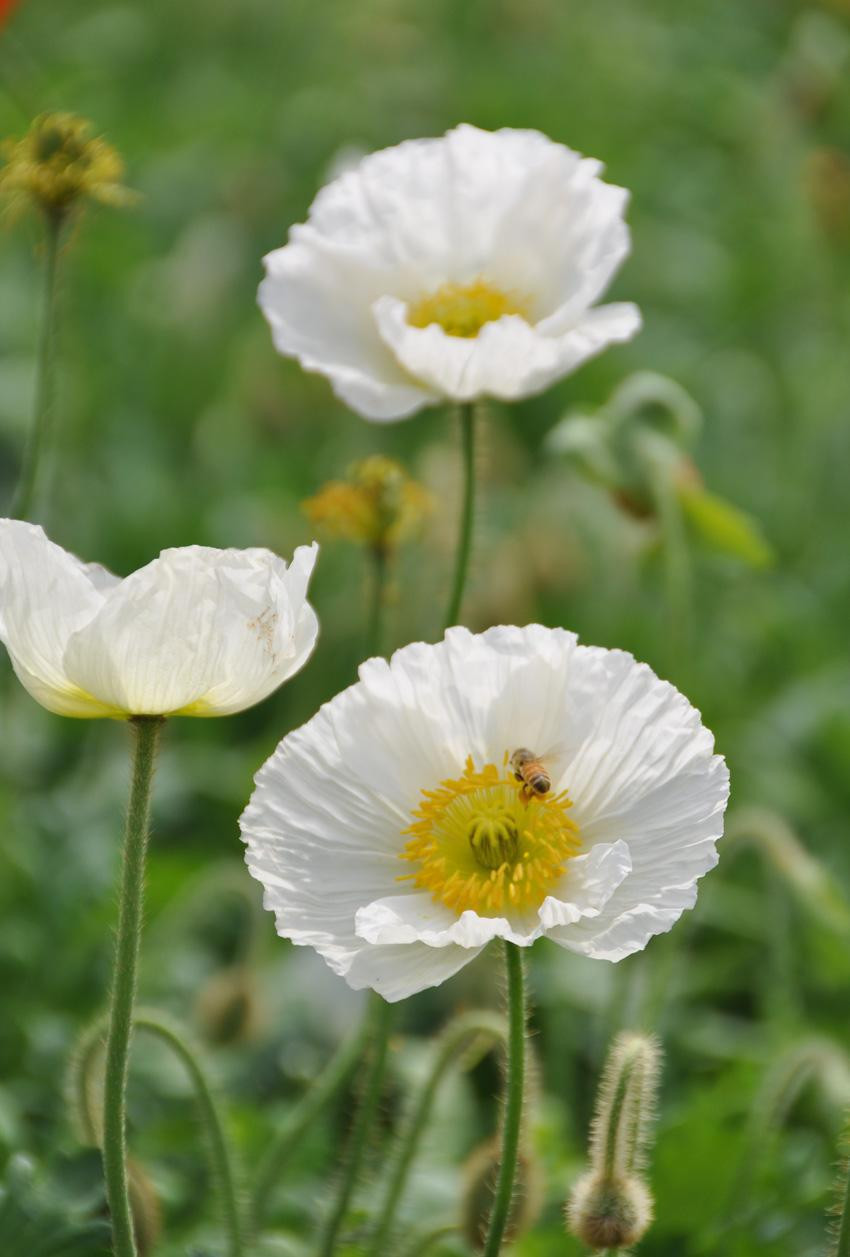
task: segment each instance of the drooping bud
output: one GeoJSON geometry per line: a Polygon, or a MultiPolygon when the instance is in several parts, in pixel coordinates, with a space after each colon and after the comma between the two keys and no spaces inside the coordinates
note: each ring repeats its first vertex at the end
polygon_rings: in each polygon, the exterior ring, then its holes
{"type": "Polygon", "coordinates": [[[5,141],[1,151],[6,163],[0,168],[0,194],[13,213],[32,202],[56,222],[62,222],[78,203],[87,199],[115,206],[127,205],[135,199],[135,194],[123,186],[124,163],[117,150],[100,137],[91,136],[92,124],[86,119],[70,113],[53,112],[38,115],[23,138],[5,141]]]}
{"type": "Polygon", "coordinates": [[[644,1182],[636,1176],[608,1177],[590,1171],[573,1186],[567,1208],[569,1228],[580,1240],[593,1250],[626,1248],[636,1243],[645,1233],[653,1217],[653,1200],[644,1182]]]}
{"type": "Polygon", "coordinates": [[[161,1212],[158,1196],[145,1170],[137,1160],[129,1158],[127,1164],[129,1196],[137,1249],[140,1257],[146,1257],[154,1252],[162,1229],[161,1212]]]}
{"type": "Polygon", "coordinates": [[[205,1038],[210,1042],[220,1045],[243,1043],[252,1038],[257,1028],[258,1018],[258,1002],[253,978],[250,971],[245,966],[239,965],[215,974],[201,990],[196,1006],[196,1014],[205,1038]]]}
{"type": "Polygon", "coordinates": [[[433,506],[431,496],[423,486],[408,476],[400,464],[383,456],[375,455],[358,461],[349,468],[346,480],[329,482],[315,496],[303,502],[303,509],[312,522],[336,537],[385,550],[394,548],[414,535],[433,506]]]}
{"type": "Polygon", "coordinates": [[[593,1249],[620,1248],[633,1244],[644,1234],[652,1219],[652,1197],[640,1173],[646,1163],[660,1064],[660,1050],[654,1037],[633,1033],[622,1033],[615,1039],[604,1069],[591,1130],[589,1154],[590,1169],[573,1188],[567,1206],[567,1222],[570,1230],[593,1249]]]}
{"type": "MultiPolygon", "coordinates": [[[[500,1139],[489,1139],[472,1153],[465,1168],[465,1181],[461,1211],[461,1229],[468,1244],[478,1252],[485,1246],[501,1154],[500,1139]]],[[[532,1226],[540,1210],[541,1195],[537,1168],[531,1155],[521,1150],[518,1160],[516,1180],[510,1216],[504,1234],[505,1244],[514,1241],[532,1226]]]]}

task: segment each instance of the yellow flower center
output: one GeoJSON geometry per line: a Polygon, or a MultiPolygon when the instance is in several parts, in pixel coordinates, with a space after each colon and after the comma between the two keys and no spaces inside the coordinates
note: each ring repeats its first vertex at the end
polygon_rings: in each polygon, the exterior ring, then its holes
{"type": "Polygon", "coordinates": [[[572,804],[566,792],[530,797],[507,766],[507,753],[502,771],[491,763],[476,771],[470,756],[461,778],[443,781],[436,790],[424,790],[413,824],[402,832],[411,836],[400,855],[415,866],[415,871],[401,876],[398,880],[412,880],[417,887],[430,891],[434,899],[459,913],[470,909],[483,916],[499,916],[507,909],[537,909],[563,873],[566,862],[580,851],[581,844],[577,828],[567,813],[572,804]]]}
{"type": "Polygon", "coordinates": [[[527,311],[522,302],[492,286],[481,278],[467,284],[446,283],[428,296],[413,304],[408,310],[408,323],[414,327],[423,328],[437,323],[448,335],[467,338],[475,337],[485,324],[507,315],[527,316],[527,311]]]}

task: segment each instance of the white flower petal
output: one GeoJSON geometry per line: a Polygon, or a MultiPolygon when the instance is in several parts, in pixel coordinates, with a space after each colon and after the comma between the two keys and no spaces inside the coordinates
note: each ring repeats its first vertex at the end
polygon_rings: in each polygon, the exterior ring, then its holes
{"type": "Polygon", "coordinates": [[[40,527],[16,520],[0,520],[0,637],[7,647],[16,675],[40,704],[59,714],[78,717],[114,715],[114,711],[71,680],[65,670],[64,655],[69,638],[92,618],[103,603],[104,591],[118,583],[118,579],[95,565],[87,566],[48,539],[40,527]]]}
{"type": "Polygon", "coordinates": [[[667,928],[695,899],[697,879],[715,862],[729,776],[696,712],[682,695],[626,653],[578,646],[574,635],[533,625],[524,629],[500,627],[477,636],[455,628],[436,647],[417,643],[396,653],[390,662],[371,660],[361,668],[361,680],[325,706],[311,722],[286,738],[257,776],[257,787],[241,822],[249,869],[266,887],[265,904],[276,913],[278,933],[316,948],[351,985],[372,985],[388,998],[399,998],[452,973],[492,937],[507,937],[524,946],[545,932],[563,947],[614,960],[644,946],[651,935],[667,928]],[[519,744],[550,752],[553,789],[569,791],[583,852],[566,863],[565,872],[535,912],[509,913],[499,918],[452,912],[402,878],[410,866],[400,861],[411,816],[425,791],[460,773],[467,755],[477,764],[496,763],[519,744]]]}
{"type": "Polygon", "coordinates": [[[305,579],[315,560],[316,547],[303,549],[291,574],[282,560],[266,550],[217,550],[201,547],[169,550],[113,588],[92,620],[70,637],[64,657],[65,670],[77,685],[124,713],[143,714],[223,715],[241,710],[263,699],[304,662],[315,640],[318,623],[304,599],[305,579]]]}
{"type": "Polygon", "coordinates": [[[372,988],[389,1002],[396,1002],[416,994],[425,989],[438,986],[451,977],[478,955],[480,949],[471,950],[458,946],[435,948],[419,943],[400,945],[364,946],[344,969],[330,964],[354,989],[372,988]]]}
{"type": "Polygon", "coordinates": [[[269,254],[259,300],[279,352],[296,357],[306,369],[326,374],[338,395],[370,420],[400,419],[441,398],[464,400],[486,395],[512,400],[540,390],[613,342],[629,339],[641,325],[634,309],[614,307],[597,321],[587,314],[629,249],[628,230],[623,220],[627,193],[599,179],[600,165],[533,131],[503,130],[491,133],[463,124],[441,138],[410,141],[371,155],[327,185],[311,205],[308,224],[293,228],[288,245],[269,254]],[[439,327],[413,328],[407,322],[407,309],[447,284],[467,284],[481,279],[521,305],[529,318],[507,317],[484,326],[476,338],[449,337],[439,327]]]}
{"type": "Polygon", "coordinates": [[[637,307],[624,303],[600,307],[583,314],[578,321],[557,335],[544,335],[520,316],[512,315],[487,323],[474,338],[449,335],[436,323],[423,328],[410,325],[406,304],[387,295],[374,303],[373,312],[380,334],[405,370],[443,397],[466,401],[485,395],[511,401],[540,391],[613,343],[629,340],[639,330],[641,322],[637,307]]]}
{"type": "Polygon", "coordinates": [[[539,918],[543,929],[551,931],[554,927],[573,924],[584,917],[597,918],[618,887],[622,884],[632,871],[632,859],[626,842],[618,841],[611,844],[598,843],[583,855],[575,857],[568,862],[564,876],[551,895],[545,898],[539,910],[539,918]]]}

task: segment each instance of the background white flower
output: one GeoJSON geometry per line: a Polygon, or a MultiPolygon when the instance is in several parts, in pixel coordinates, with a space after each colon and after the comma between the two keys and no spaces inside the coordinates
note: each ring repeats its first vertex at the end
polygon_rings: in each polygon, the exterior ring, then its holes
{"type": "Polygon", "coordinates": [[[322,189],[311,206],[308,222],[292,228],[288,245],[269,254],[258,298],[280,353],[296,357],[306,369],[325,374],[340,397],[369,420],[397,420],[441,399],[470,400],[483,395],[512,400],[540,391],[610,344],[630,339],[641,326],[637,307],[622,303],[592,308],[630,248],[623,215],[628,193],[598,178],[602,166],[533,131],[505,129],[491,133],[463,124],[440,138],[412,140],[370,155],[322,189]]]}
{"type": "Polygon", "coordinates": [[[494,628],[478,636],[454,627],[438,645],[412,644],[386,661],[374,658],[361,666],[359,682],[334,698],[308,723],[285,738],[261,770],[241,824],[250,872],[265,885],[265,906],[275,911],[278,934],[314,948],[355,988],[370,986],[392,1001],[441,982],[470,960],[494,936],[527,945],[544,934],[573,951],[614,961],[644,947],[650,936],[666,930],[695,902],[697,879],[715,864],[728,792],[728,771],[698,713],[677,690],[625,652],[578,645],[573,633],[534,626],[494,628]],[[545,799],[526,803],[505,767],[505,756],[522,745],[546,755],[553,787],[545,799]],[[496,783],[472,794],[467,758],[496,783]]]}
{"type": "Polygon", "coordinates": [[[224,716],[247,708],[267,696],[307,661],[318,634],[318,619],[305,597],[318,546],[297,548],[291,566],[266,549],[221,550],[197,546],[165,550],[160,557],[123,580],[96,565],[86,565],[47,538],[41,528],[15,520],[0,520],[0,638],[8,649],[17,676],[32,695],[52,712],[77,717],[152,715],[224,716]]]}

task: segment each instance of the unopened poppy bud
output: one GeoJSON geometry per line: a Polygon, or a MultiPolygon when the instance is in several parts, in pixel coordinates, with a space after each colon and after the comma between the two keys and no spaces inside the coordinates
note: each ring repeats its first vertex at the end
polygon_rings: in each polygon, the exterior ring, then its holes
{"type": "Polygon", "coordinates": [[[568,1226],[572,1233],[593,1250],[617,1249],[630,1247],[643,1237],[653,1217],[653,1202],[647,1186],[637,1177],[607,1177],[592,1171],[582,1177],[573,1188],[567,1207],[568,1226]]]}
{"type": "Polygon", "coordinates": [[[214,975],[201,990],[196,1007],[196,1015],[207,1041],[221,1045],[241,1043],[251,1039],[257,1027],[258,1017],[258,1004],[255,987],[250,971],[243,966],[237,966],[214,975]]]}
{"type": "Polygon", "coordinates": [[[639,1174],[647,1157],[660,1063],[660,1050],[654,1037],[634,1033],[622,1033],[615,1039],[604,1068],[592,1125],[589,1151],[590,1169],[574,1186],[567,1205],[567,1225],[572,1232],[594,1249],[629,1247],[642,1236],[652,1219],[652,1196],[639,1174]]]}
{"type": "MultiPolygon", "coordinates": [[[[466,1183],[462,1201],[461,1224],[465,1240],[477,1251],[483,1250],[486,1240],[500,1160],[500,1140],[491,1138],[474,1151],[467,1163],[465,1171],[466,1183]]],[[[533,1223],[539,1211],[540,1195],[537,1170],[532,1157],[521,1151],[518,1159],[516,1180],[510,1216],[504,1235],[504,1242],[512,1242],[525,1232],[533,1223]]]]}
{"type": "Polygon", "coordinates": [[[129,1196],[135,1236],[139,1257],[147,1257],[155,1250],[161,1231],[161,1211],[158,1196],[145,1170],[139,1162],[131,1158],[127,1162],[129,1196]]]}

